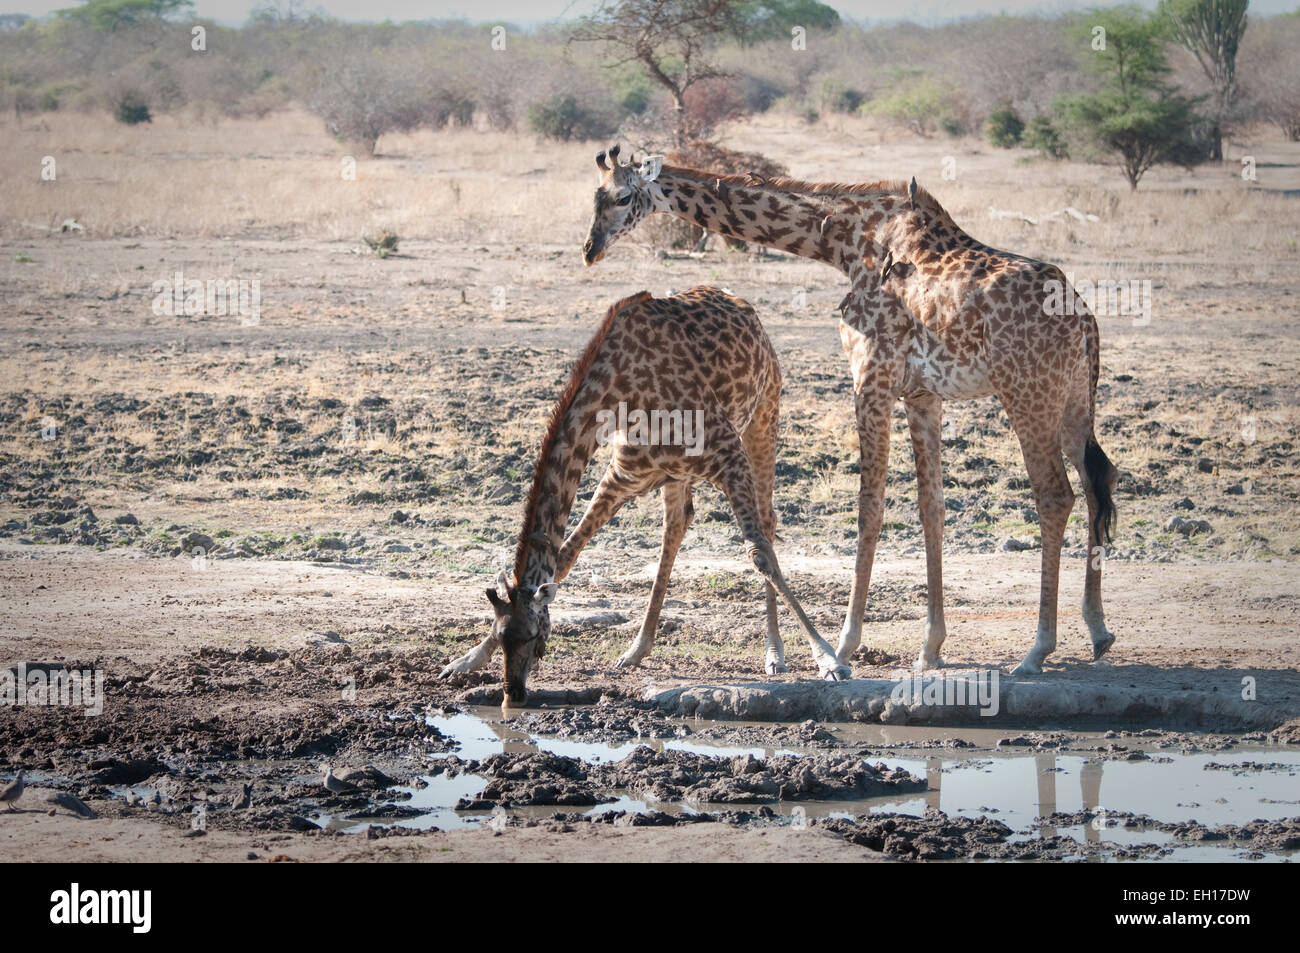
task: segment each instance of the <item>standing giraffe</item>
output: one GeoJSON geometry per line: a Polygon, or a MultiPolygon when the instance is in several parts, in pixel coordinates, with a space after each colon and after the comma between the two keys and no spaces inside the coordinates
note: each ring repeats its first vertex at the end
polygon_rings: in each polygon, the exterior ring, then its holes
{"type": "Polygon", "coordinates": [[[517,548],[512,579],[504,570],[487,593],[496,617],[491,633],[474,648],[445,667],[442,677],[487,665],[498,646],[504,648],[504,704],[517,705],[526,701],[526,680],[534,662],[541,657],[550,628],[548,605],[586,543],[626,502],[662,486],[664,527],[660,561],[646,614],[636,639],[616,664],[635,667],[650,651],[675,556],[693,516],[691,486],[704,479],[726,494],[755,566],[766,580],[767,673],[787,672],[776,613],[776,593],[781,595],[807,637],[821,676],[838,681],[851,673],[813,627],[784,578],[772,547],[776,527],[772,504],[781,377],[776,353],[749,303],[713,288],[701,287],[662,299],[643,292],[615,304],[579,359],[552,414],[535,470],[517,548]],[[583,472],[602,437],[613,436],[613,456],[582,519],[567,539],[563,536],[583,472]],[[614,418],[622,423],[611,433],[614,418]]]}
{"type": "Polygon", "coordinates": [[[1100,367],[1099,329],[1091,312],[1078,300],[1056,266],[986,247],[961,230],[933,196],[911,184],[882,182],[852,185],[718,174],[664,165],[661,156],[620,164],[617,145],[595,158],[600,175],[592,223],[582,252],[588,266],[602,259],[609,247],[651,213],[667,212],[708,229],[829,264],[847,274],[857,287],[876,269],[888,279],[869,294],[879,311],[847,313],[842,338],[851,358],[861,458],[858,551],[849,606],[837,653],[846,662],[857,648],[883,508],[892,403],[904,399],[917,469],[918,499],[926,547],[928,604],[924,643],[914,667],[942,666],[940,651],[947,632],[943,612],[941,549],[944,510],[940,459],[942,400],[998,396],[1019,440],[1038,509],[1042,543],[1039,618],[1035,643],[1013,673],[1036,675],[1055,646],[1060,554],[1065,526],[1075,499],[1061,456],[1068,456],[1080,477],[1088,504],[1090,549],[1082,608],[1096,660],[1110,648],[1115,638],[1106,628],[1101,599],[1101,556],[1115,518],[1112,492],[1118,473],[1094,439],[1095,393],[1100,367]],[[897,331],[900,309],[910,313],[910,332],[897,331]]]}

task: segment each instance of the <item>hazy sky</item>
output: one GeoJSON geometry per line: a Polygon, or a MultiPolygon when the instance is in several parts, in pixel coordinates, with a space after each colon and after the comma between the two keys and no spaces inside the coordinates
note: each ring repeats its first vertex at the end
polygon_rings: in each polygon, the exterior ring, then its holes
{"type": "MultiPolygon", "coordinates": [[[[579,15],[591,7],[593,0],[316,0],[306,0],[307,7],[316,7],[337,18],[352,20],[406,20],[460,18],[481,21],[526,21],[579,15]]],[[[830,0],[830,5],[851,19],[906,19],[925,23],[980,14],[1043,12],[1049,14],[1099,5],[1110,6],[1115,0],[993,0],[830,0]]],[[[194,0],[198,15],[230,23],[243,23],[255,0],[194,0]]],[[[78,5],[78,0],[0,0],[0,13],[25,13],[40,17],[60,8],[78,5]]],[[[1251,0],[1250,12],[1267,15],[1296,9],[1300,0],[1251,0]]],[[[1141,5],[1152,8],[1155,0],[1144,0],[1141,5]]]]}

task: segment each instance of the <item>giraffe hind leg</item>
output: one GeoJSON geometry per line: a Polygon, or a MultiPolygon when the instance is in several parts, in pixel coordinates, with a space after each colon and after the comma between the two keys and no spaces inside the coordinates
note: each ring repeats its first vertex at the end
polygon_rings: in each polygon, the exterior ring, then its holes
{"type": "Polygon", "coordinates": [[[1118,473],[1097,443],[1093,431],[1090,416],[1068,412],[1065,450],[1078,475],[1085,494],[1088,511],[1088,546],[1082,616],[1092,643],[1094,661],[1101,658],[1115,643],[1115,635],[1106,627],[1101,592],[1102,572],[1109,535],[1109,525],[1113,519],[1113,507],[1110,503],[1109,494],[1118,473]]]}
{"type": "Polygon", "coordinates": [[[664,526],[659,564],[650,599],[640,630],[630,646],[615,664],[618,669],[636,667],[652,649],[661,609],[677,552],[694,515],[691,488],[689,481],[677,481],[663,485],[664,526]]]}
{"type": "Polygon", "coordinates": [[[820,675],[830,680],[843,680],[851,677],[851,669],[839,661],[834,651],[817,632],[782,574],[771,544],[764,534],[755,491],[753,472],[747,455],[736,432],[729,422],[715,418],[705,437],[711,452],[706,478],[727,496],[742,534],[747,541],[751,562],[775,589],[795,617],[806,636],[820,675]]]}
{"type": "Polygon", "coordinates": [[[1057,642],[1057,610],[1060,558],[1064,532],[1075,498],[1065,469],[1059,416],[1030,412],[1024,407],[1004,399],[1003,403],[1020,442],[1029,480],[1036,498],[1041,538],[1040,596],[1039,621],[1034,644],[1012,675],[1041,674],[1044,659],[1055,650],[1057,642]]]}
{"type": "MultiPolygon", "coordinates": [[[[780,381],[774,377],[769,380],[767,400],[757,411],[742,435],[742,441],[750,461],[762,530],[769,543],[774,545],[776,536],[776,520],[772,502],[775,472],[779,415],[780,381]]],[[[777,593],[771,582],[765,582],[765,671],[767,675],[783,674],[789,671],[785,661],[783,641],[780,634],[777,610],[777,593]]]]}

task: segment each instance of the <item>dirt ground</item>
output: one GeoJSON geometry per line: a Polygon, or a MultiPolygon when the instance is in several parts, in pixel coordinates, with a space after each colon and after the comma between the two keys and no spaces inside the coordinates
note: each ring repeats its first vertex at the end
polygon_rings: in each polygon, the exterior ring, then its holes
{"type": "MultiPolygon", "coordinates": [[[[856,527],[856,451],[849,381],[832,310],[842,295],[838,274],[812,263],[753,252],[660,257],[632,243],[585,271],[566,205],[564,227],[478,241],[462,221],[455,239],[410,238],[387,260],[363,254],[354,240],[244,233],[47,234],[5,224],[0,291],[0,662],[94,662],[107,673],[104,715],[31,708],[0,710],[0,772],[25,768],[93,807],[95,821],[32,807],[0,821],[9,856],[49,859],[540,859],[880,859],[871,832],[720,823],[633,827],[555,819],[530,827],[366,837],[301,830],[302,807],[321,793],[302,776],[326,759],[409,773],[450,749],[422,730],[424,713],[462,705],[465,691],[496,683],[497,671],[439,683],[436,672],[487,632],[486,585],[509,559],[541,429],[571,361],[610,302],[635,291],[722,284],[755,304],[777,348],[786,378],[777,489],[781,565],[822,634],[837,635],[847,598],[856,527]],[[175,274],[260,277],[264,304],[256,325],[231,316],[155,315],[151,282],[175,274]],[[171,776],[177,805],[255,785],[248,812],[217,811],[205,836],[187,837],[188,815],[126,807],[120,786],[171,776]],[[271,766],[266,784],[238,768],[242,759],[271,766]]],[[[1186,206],[1188,241],[1156,244],[1108,223],[1122,250],[1083,228],[1013,232],[985,209],[1006,206],[1016,168],[1011,156],[970,156],[991,184],[961,183],[959,223],[1074,270],[1110,269],[1156,280],[1152,322],[1103,317],[1098,439],[1120,467],[1119,529],[1103,582],[1109,626],[1119,638],[1104,666],[1165,689],[1257,681],[1300,713],[1300,538],[1296,367],[1300,365],[1293,200],[1269,199],[1256,246],[1220,208],[1230,175],[1181,193],[1181,180],[1151,180],[1186,206]],[[1170,527],[1174,516],[1209,524],[1189,533],[1170,527]]],[[[654,497],[630,505],[587,549],[554,606],[554,646],[530,687],[631,706],[651,684],[761,679],[762,593],[720,494],[704,489],[675,573],[654,653],[638,672],[610,668],[637,629],[657,557],[660,511],[654,497]]],[[[950,662],[1009,668],[1033,639],[1037,599],[1036,517],[1015,442],[995,401],[949,404],[945,429],[946,579],[950,662]]],[[[890,677],[916,655],[924,622],[925,586],[912,463],[898,412],[885,520],[857,676],[890,677]]],[[[1071,522],[1062,576],[1060,644],[1045,677],[1089,678],[1089,645],[1077,612],[1085,566],[1082,503],[1071,522]]],[[[785,624],[791,680],[816,674],[795,628],[785,624]]],[[[824,176],[845,179],[858,141],[845,131],[824,176]]],[[[1039,185],[1033,200],[1050,209],[1084,193],[1039,185]]],[[[905,153],[909,164],[940,159],[937,144],[905,153]]],[[[1294,169],[1300,154],[1272,145],[1277,166],[1294,169]]],[[[599,466],[591,466],[579,500],[589,497],[599,466]]]]}

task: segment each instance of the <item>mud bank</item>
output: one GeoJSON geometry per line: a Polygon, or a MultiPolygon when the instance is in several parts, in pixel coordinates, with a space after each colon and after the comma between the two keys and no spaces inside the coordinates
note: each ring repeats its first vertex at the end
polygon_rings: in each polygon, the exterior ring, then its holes
{"type": "Polygon", "coordinates": [[[1197,673],[1195,680],[1153,683],[1140,671],[1099,666],[1082,672],[1052,672],[1039,677],[1021,678],[1000,674],[993,679],[986,670],[927,674],[921,679],[858,679],[842,682],[799,681],[726,685],[648,686],[642,697],[668,715],[722,720],[863,722],[902,725],[1012,726],[1235,731],[1271,730],[1300,715],[1300,678],[1295,673],[1271,671],[1248,676],[1236,671],[1197,673]],[[1259,699],[1247,699],[1247,678],[1259,699]],[[1258,689],[1266,681],[1268,692],[1258,689]]]}

